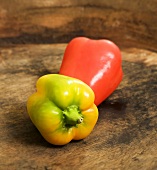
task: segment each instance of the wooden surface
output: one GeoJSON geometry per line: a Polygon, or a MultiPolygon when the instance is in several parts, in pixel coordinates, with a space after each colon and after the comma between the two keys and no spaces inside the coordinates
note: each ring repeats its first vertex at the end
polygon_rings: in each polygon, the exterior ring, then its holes
{"type": "Polygon", "coordinates": [[[9,44],[22,44],[33,43],[37,44],[48,43],[67,43],[72,38],[76,36],[86,36],[94,38],[105,38],[110,39],[117,43],[119,46],[134,47],[135,42],[137,47],[157,51],[157,17],[156,13],[157,5],[157,0],[137,0],[133,3],[128,0],[121,0],[117,1],[113,0],[82,0],[78,1],[68,0],[30,0],[32,1],[24,0],[0,0],[0,46],[6,46],[9,44]]]}
{"type": "Polygon", "coordinates": [[[26,109],[26,103],[28,96],[32,94],[35,90],[35,84],[37,79],[41,76],[48,73],[58,73],[58,72],[66,44],[56,44],[52,45],[21,45],[13,47],[0,48],[0,130],[0,170],[31,170],[35,169],[40,170],[78,170],[90,169],[93,170],[97,169],[108,170],[157,170],[157,80],[157,54],[143,49],[131,48],[122,50],[123,60],[124,79],[118,89],[104,102],[99,107],[99,119],[92,133],[86,139],[76,142],[72,142],[65,146],[60,147],[56,147],[47,143],[39,133],[28,117],[26,109]]]}

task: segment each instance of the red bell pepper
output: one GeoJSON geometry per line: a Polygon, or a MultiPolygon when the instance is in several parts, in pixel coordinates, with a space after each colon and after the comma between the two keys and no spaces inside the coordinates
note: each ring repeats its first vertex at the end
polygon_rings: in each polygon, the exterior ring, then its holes
{"type": "Polygon", "coordinates": [[[62,62],[59,73],[68,76],[76,78],[81,80],[91,87],[95,94],[95,104],[98,105],[103,101],[117,88],[120,83],[122,79],[123,74],[122,69],[122,64],[121,53],[118,47],[112,42],[108,40],[103,39],[101,40],[92,40],[88,38],[82,37],[79,37],[75,38],[67,45],[62,62]]]}

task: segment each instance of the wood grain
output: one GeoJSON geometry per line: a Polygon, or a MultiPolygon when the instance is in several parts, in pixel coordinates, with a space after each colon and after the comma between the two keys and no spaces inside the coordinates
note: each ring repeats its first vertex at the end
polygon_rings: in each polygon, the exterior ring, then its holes
{"type": "Polygon", "coordinates": [[[97,124],[92,133],[86,139],[76,142],[72,142],[62,147],[56,147],[47,143],[42,137],[31,122],[27,114],[26,105],[27,98],[35,91],[35,84],[37,79],[44,74],[53,73],[58,73],[64,51],[66,44],[48,45],[21,45],[12,47],[0,48],[0,117],[1,115],[0,124],[0,169],[7,170],[21,170],[25,169],[50,170],[58,170],[62,169],[66,170],[73,169],[84,170],[89,169],[93,170],[97,169],[108,170],[114,169],[131,170],[153,170],[157,169],[157,117],[157,65],[152,62],[157,56],[157,54],[150,51],[135,48],[131,49],[125,49],[122,51],[123,57],[123,63],[124,77],[122,82],[116,91],[105,101],[99,107],[99,119],[97,124]],[[152,60],[145,63],[151,56],[155,56],[152,60]],[[144,58],[137,60],[138,56],[144,56],[144,58]]]}
{"type": "Polygon", "coordinates": [[[63,0],[59,1],[55,0],[45,0],[47,1],[35,0],[30,1],[24,0],[6,0],[8,1],[1,0],[0,7],[0,46],[6,46],[14,44],[29,44],[58,43],[69,42],[73,37],[80,36],[87,36],[93,38],[105,38],[110,39],[122,47],[138,47],[156,51],[157,47],[156,40],[157,42],[157,16],[155,15],[157,4],[156,0],[142,0],[137,0],[133,3],[130,1],[123,0],[119,1],[109,0],[111,1],[103,0],[87,0],[83,1],[63,0]]]}

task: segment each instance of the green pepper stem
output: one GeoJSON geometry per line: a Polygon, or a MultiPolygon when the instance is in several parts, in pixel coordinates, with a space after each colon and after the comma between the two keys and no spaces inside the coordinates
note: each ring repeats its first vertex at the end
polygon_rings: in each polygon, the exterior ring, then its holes
{"type": "Polygon", "coordinates": [[[83,122],[83,118],[81,112],[78,107],[79,106],[73,105],[69,106],[63,111],[63,114],[65,118],[65,123],[66,125],[70,125],[74,126],[83,122]]]}

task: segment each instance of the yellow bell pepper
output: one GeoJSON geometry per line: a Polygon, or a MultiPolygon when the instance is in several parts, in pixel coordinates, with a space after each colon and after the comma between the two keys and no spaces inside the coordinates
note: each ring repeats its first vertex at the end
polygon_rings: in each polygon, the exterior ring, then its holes
{"type": "Polygon", "coordinates": [[[90,87],[81,81],[77,79],[57,74],[49,74],[39,78],[37,82],[37,91],[29,97],[27,104],[28,113],[32,121],[39,131],[44,138],[50,143],[56,145],[64,145],[68,143],[72,140],[78,140],[82,139],[86,137],[90,134],[94,127],[97,121],[98,117],[98,110],[94,102],[95,97],[93,92],[90,87]]]}

